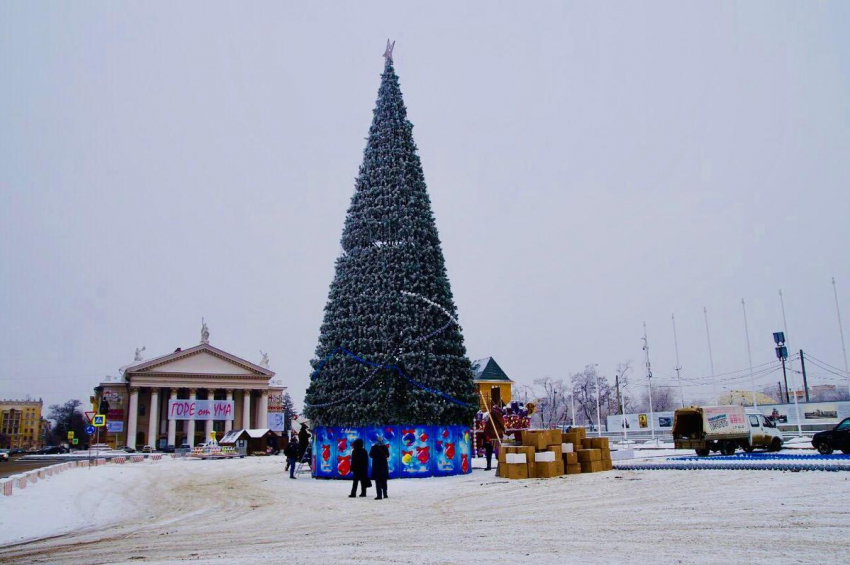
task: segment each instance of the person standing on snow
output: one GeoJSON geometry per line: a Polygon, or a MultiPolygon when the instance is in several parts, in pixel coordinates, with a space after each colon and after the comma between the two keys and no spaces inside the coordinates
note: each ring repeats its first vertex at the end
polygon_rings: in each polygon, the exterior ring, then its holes
{"type": "Polygon", "coordinates": [[[389,449],[386,444],[376,444],[371,447],[369,455],[372,460],[372,478],[375,482],[377,493],[376,501],[384,498],[388,498],[387,490],[388,474],[389,474],[388,467],[389,449]]]}
{"type": "Polygon", "coordinates": [[[371,482],[368,475],[368,456],[364,448],[364,444],[362,439],[357,439],[352,443],[351,464],[352,479],[353,481],[350,497],[355,498],[358,484],[359,483],[361,487],[361,497],[366,497],[366,489],[372,486],[371,482]]]}
{"type": "Polygon", "coordinates": [[[295,474],[297,459],[299,451],[299,446],[297,437],[293,435],[285,449],[284,454],[287,459],[287,463],[289,470],[291,479],[296,479],[295,474]]]}
{"type": "Polygon", "coordinates": [[[487,465],[485,470],[491,470],[491,464],[494,447],[492,442],[488,436],[484,443],[485,454],[486,460],[487,465]]]}

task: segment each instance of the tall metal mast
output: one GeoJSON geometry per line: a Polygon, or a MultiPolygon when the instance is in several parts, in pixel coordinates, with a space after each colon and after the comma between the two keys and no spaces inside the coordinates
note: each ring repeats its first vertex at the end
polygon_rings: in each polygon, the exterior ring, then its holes
{"type": "Polygon", "coordinates": [[[832,277],[832,282],[834,293],[835,302],[840,334],[843,356],[845,370],[845,374],[850,378],[850,368],[848,368],[848,358],[844,339],[843,328],[840,311],[835,277],[832,277]]]}
{"type": "Polygon", "coordinates": [[[712,383],[712,388],[714,399],[712,404],[717,404],[717,400],[718,396],[717,391],[717,384],[715,380],[715,369],[713,361],[713,357],[711,344],[709,327],[707,315],[707,310],[704,306],[704,315],[708,348],[711,371],[712,383]]]}
{"type": "Polygon", "coordinates": [[[746,308],[743,297],[741,302],[743,311],[748,354],[750,378],[751,378],[752,395],[753,407],[757,408],[758,407],[756,395],[751,352],[751,348],[747,321],[746,308]]]}
{"type": "Polygon", "coordinates": [[[649,354],[649,350],[646,324],[644,320],[643,326],[644,328],[644,335],[643,339],[644,343],[643,349],[645,353],[645,357],[646,373],[648,382],[649,394],[650,420],[651,435],[653,440],[655,440],[654,415],[652,393],[652,385],[651,381],[652,375],[649,354]]]}

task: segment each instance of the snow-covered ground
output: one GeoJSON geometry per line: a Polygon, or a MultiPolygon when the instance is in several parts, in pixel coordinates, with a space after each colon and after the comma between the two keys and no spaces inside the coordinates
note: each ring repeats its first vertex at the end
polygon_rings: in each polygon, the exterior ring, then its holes
{"type": "Polygon", "coordinates": [[[617,471],[544,480],[508,481],[478,470],[469,476],[391,481],[388,500],[348,499],[349,482],[288,479],[280,457],[216,461],[168,460],[70,470],[0,500],[0,561],[12,563],[177,563],[188,560],[201,563],[513,563],[828,563],[842,561],[850,548],[850,473],[749,471],[617,471]]]}

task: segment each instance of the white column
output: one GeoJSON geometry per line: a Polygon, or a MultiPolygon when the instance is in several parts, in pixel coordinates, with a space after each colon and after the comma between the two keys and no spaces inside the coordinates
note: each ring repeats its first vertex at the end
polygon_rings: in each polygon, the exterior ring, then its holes
{"type": "Polygon", "coordinates": [[[137,419],[138,415],[138,387],[130,387],[130,395],[128,409],[128,423],[126,433],[126,445],[132,448],[136,448],[137,419]]]}
{"type": "MultiPolygon", "coordinates": [[[[210,434],[211,434],[214,428],[214,420],[205,420],[205,429],[204,440],[205,442],[209,441],[210,434]]],[[[207,396],[207,400],[214,400],[214,389],[208,389],[207,396]]]]}
{"type": "MultiPolygon", "coordinates": [[[[187,442],[190,447],[194,447],[195,421],[196,420],[187,420],[187,427],[188,428],[187,435],[187,442]]],[[[195,388],[191,388],[189,394],[189,398],[190,402],[196,400],[196,392],[197,392],[195,388]]]]}
{"type": "Polygon", "coordinates": [[[258,422],[257,428],[266,428],[268,425],[268,420],[267,416],[268,410],[268,400],[269,390],[261,390],[261,396],[259,402],[257,418],[258,422]]]}
{"type": "Polygon", "coordinates": [[[153,451],[156,447],[159,431],[159,416],[158,412],[159,404],[159,400],[158,396],[159,392],[159,388],[152,388],[151,391],[150,403],[149,420],[147,444],[153,451]]]}
{"type": "MultiPolygon", "coordinates": [[[[167,443],[168,445],[175,446],[176,436],[176,420],[168,418],[167,443]]],[[[170,388],[170,400],[176,400],[177,398],[178,388],[170,388]]]]}
{"type": "MultiPolygon", "coordinates": [[[[224,429],[226,433],[232,430],[233,424],[233,419],[225,420],[224,429]]],[[[233,389],[226,389],[226,400],[233,402],[233,389]]],[[[235,406],[234,409],[235,412],[235,406]]]]}
{"type": "Polygon", "coordinates": [[[242,427],[246,429],[251,428],[251,421],[250,417],[251,409],[251,390],[246,388],[243,392],[243,399],[242,422],[242,427]]]}

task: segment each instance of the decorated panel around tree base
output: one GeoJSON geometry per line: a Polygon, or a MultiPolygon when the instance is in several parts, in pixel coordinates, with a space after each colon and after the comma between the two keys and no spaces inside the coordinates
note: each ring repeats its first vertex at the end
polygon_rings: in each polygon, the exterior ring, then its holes
{"type": "MultiPolygon", "coordinates": [[[[471,435],[469,426],[402,425],[395,426],[341,427],[318,427],[313,430],[314,435],[312,447],[312,473],[315,478],[338,479],[351,479],[351,444],[357,439],[362,439],[367,453],[375,443],[389,445],[390,457],[388,462],[390,479],[456,475],[471,473],[471,435]]],[[[372,461],[370,457],[369,466],[370,477],[372,461]]]]}

